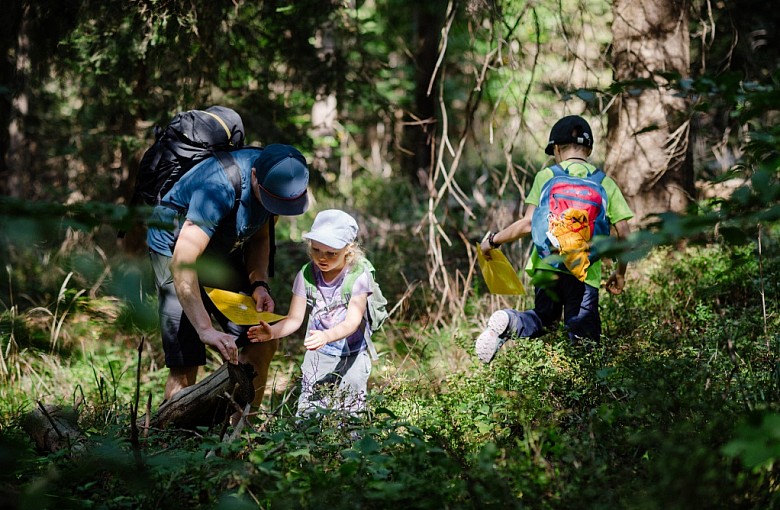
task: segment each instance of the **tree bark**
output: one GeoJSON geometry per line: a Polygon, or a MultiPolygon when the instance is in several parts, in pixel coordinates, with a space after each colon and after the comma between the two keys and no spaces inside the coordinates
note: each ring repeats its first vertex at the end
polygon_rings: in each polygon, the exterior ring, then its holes
{"type": "Polygon", "coordinates": [[[438,56],[441,27],[448,2],[441,0],[431,2],[414,3],[412,14],[416,31],[414,43],[415,50],[415,84],[414,109],[405,120],[406,124],[403,146],[408,150],[404,163],[404,171],[412,182],[426,185],[428,174],[432,166],[432,154],[431,150],[435,133],[436,95],[427,91],[436,91],[436,86],[430,87],[438,56]]]}
{"type": "Polygon", "coordinates": [[[75,451],[82,447],[85,437],[78,427],[78,413],[73,409],[65,409],[58,406],[39,404],[38,408],[26,414],[22,420],[22,428],[28,434],[35,444],[38,451],[48,453],[56,452],[64,448],[68,448],[75,451]]]}
{"type": "Polygon", "coordinates": [[[628,87],[618,94],[608,112],[607,154],[605,168],[615,179],[635,212],[635,223],[643,224],[649,214],[670,211],[683,212],[694,194],[692,162],[689,147],[689,123],[686,99],[675,96],[659,73],[677,73],[683,77],[688,76],[690,67],[689,16],[688,0],[660,0],[656,2],[644,2],[640,0],[615,0],[613,4],[613,50],[614,79],[619,82],[635,80],[651,80],[655,87],[628,87]]]}
{"type": "MultiPolygon", "coordinates": [[[[216,371],[196,384],[176,393],[172,399],[162,405],[151,418],[149,424],[150,428],[159,429],[170,427],[186,429],[194,429],[198,427],[209,427],[223,422],[227,415],[239,410],[253,401],[255,392],[252,381],[254,374],[251,364],[234,365],[226,363],[216,371]],[[234,408],[233,402],[238,405],[238,409],[234,408]]],[[[144,417],[139,422],[145,422],[144,417]]]]}
{"type": "Polygon", "coordinates": [[[5,153],[4,164],[0,167],[5,175],[1,185],[3,194],[15,197],[25,197],[30,186],[30,155],[29,144],[25,130],[24,122],[29,112],[29,98],[28,79],[31,71],[30,42],[28,33],[30,12],[30,5],[24,5],[19,23],[15,50],[16,58],[14,73],[15,90],[11,100],[7,130],[7,148],[5,153]]]}
{"type": "MultiPolygon", "coordinates": [[[[10,125],[13,109],[13,94],[0,94],[0,195],[10,195],[10,177],[7,159],[7,154],[9,146],[10,125]]],[[[17,54],[19,30],[21,24],[23,11],[21,2],[10,2],[3,14],[4,19],[0,26],[0,50],[5,55],[17,54]]],[[[15,92],[17,88],[15,84],[17,76],[16,70],[17,62],[8,58],[2,58],[0,62],[0,83],[6,84],[15,92]]]]}

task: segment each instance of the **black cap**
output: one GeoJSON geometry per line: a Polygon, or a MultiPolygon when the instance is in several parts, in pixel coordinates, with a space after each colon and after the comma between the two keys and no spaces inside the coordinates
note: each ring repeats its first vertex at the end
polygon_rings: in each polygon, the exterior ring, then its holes
{"type": "Polygon", "coordinates": [[[592,148],[593,146],[593,136],[592,131],[587,121],[578,115],[571,115],[562,118],[556,122],[551,131],[548,144],[544,152],[548,155],[554,155],[554,145],[577,144],[592,148]]]}

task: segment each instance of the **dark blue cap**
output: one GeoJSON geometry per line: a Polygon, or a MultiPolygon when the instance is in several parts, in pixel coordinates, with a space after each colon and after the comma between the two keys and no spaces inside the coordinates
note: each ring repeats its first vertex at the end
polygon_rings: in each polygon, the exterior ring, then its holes
{"type": "Polygon", "coordinates": [[[289,145],[277,144],[272,144],[265,147],[253,163],[260,191],[260,200],[263,206],[272,214],[290,216],[300,215],[307,210],[308,206],[307,188],[309,179],[309,171],[304,157],[297,149],[289,145]]]}

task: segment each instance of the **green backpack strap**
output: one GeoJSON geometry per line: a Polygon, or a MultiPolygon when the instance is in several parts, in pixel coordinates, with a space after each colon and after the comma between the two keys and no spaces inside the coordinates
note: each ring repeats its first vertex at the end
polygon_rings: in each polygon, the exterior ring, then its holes
{"type": "Polygon", "coordinates": [[[352,296],[352,290],[357,279],[365,272],[366,268],[365,263],[368,262],[364,259],[362,259],[352,267],[345,277],[342,287],[342,296],[347,304],[349,302],[352,296]]]}
{"type": "MultiPolygon", "coordinates": [[[[351,269],[346,276],[342,289],[342,294],[347,304],[352,296],[352,290],[356,281],[362,274],[367,273],[370,281],[370,288],[373,293],[374,281],[374,266],[365,258],[361,258],[351,269]]],[[[369,295],[364,316],[365,321],[364,334],[364,339],[371,358],[375,361],[379,359],[377,350],[371,338],[370,328],[371,320],[370,312],[372,295],[369,295]]]]}
{"type": "Polygon", "coordinates": [[[308,262],[303,266],[302,271],[306,296],[306,313],[307,319],[306,330],[303,335],[307,337],[309,333],[311,324],[311,312],[313,308],[315,299],[316,289],[315,280],[311,262],[308,262]]]}

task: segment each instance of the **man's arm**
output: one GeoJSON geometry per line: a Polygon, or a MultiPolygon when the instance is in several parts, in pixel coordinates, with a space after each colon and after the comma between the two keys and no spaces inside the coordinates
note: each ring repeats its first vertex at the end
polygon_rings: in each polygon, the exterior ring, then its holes
{"type": "Polygon", "coordinates": [[[201,297],[199,281],[195,265],[209,243],[210,239],[202,229],[187,219],[181,230],[174,249],[171,268],[177,296],[185,313],[203,342],[217,349],[225,360],[234,363],[238,363],[238,352],[233,335],[220,332],[213,328],[210,316],[206,310],[201,297]]]}
{"type": "MultiPolygon", "coordinates": [[[[246,264],[249,283],[259,281],[268,282],[268,269],[270,257],[270,244],[269,225],[267,221],[263,226],[260,227],[246,243],[246,264]]],[[[269,292],[266,288],[260,286],[254,289],[252,296],[255,299],[257,311],[262,311],[273,312],[275,308],[275,304],[269,292]]],[[[278,217],[273,217],[274,222],[278,217]]]]}

